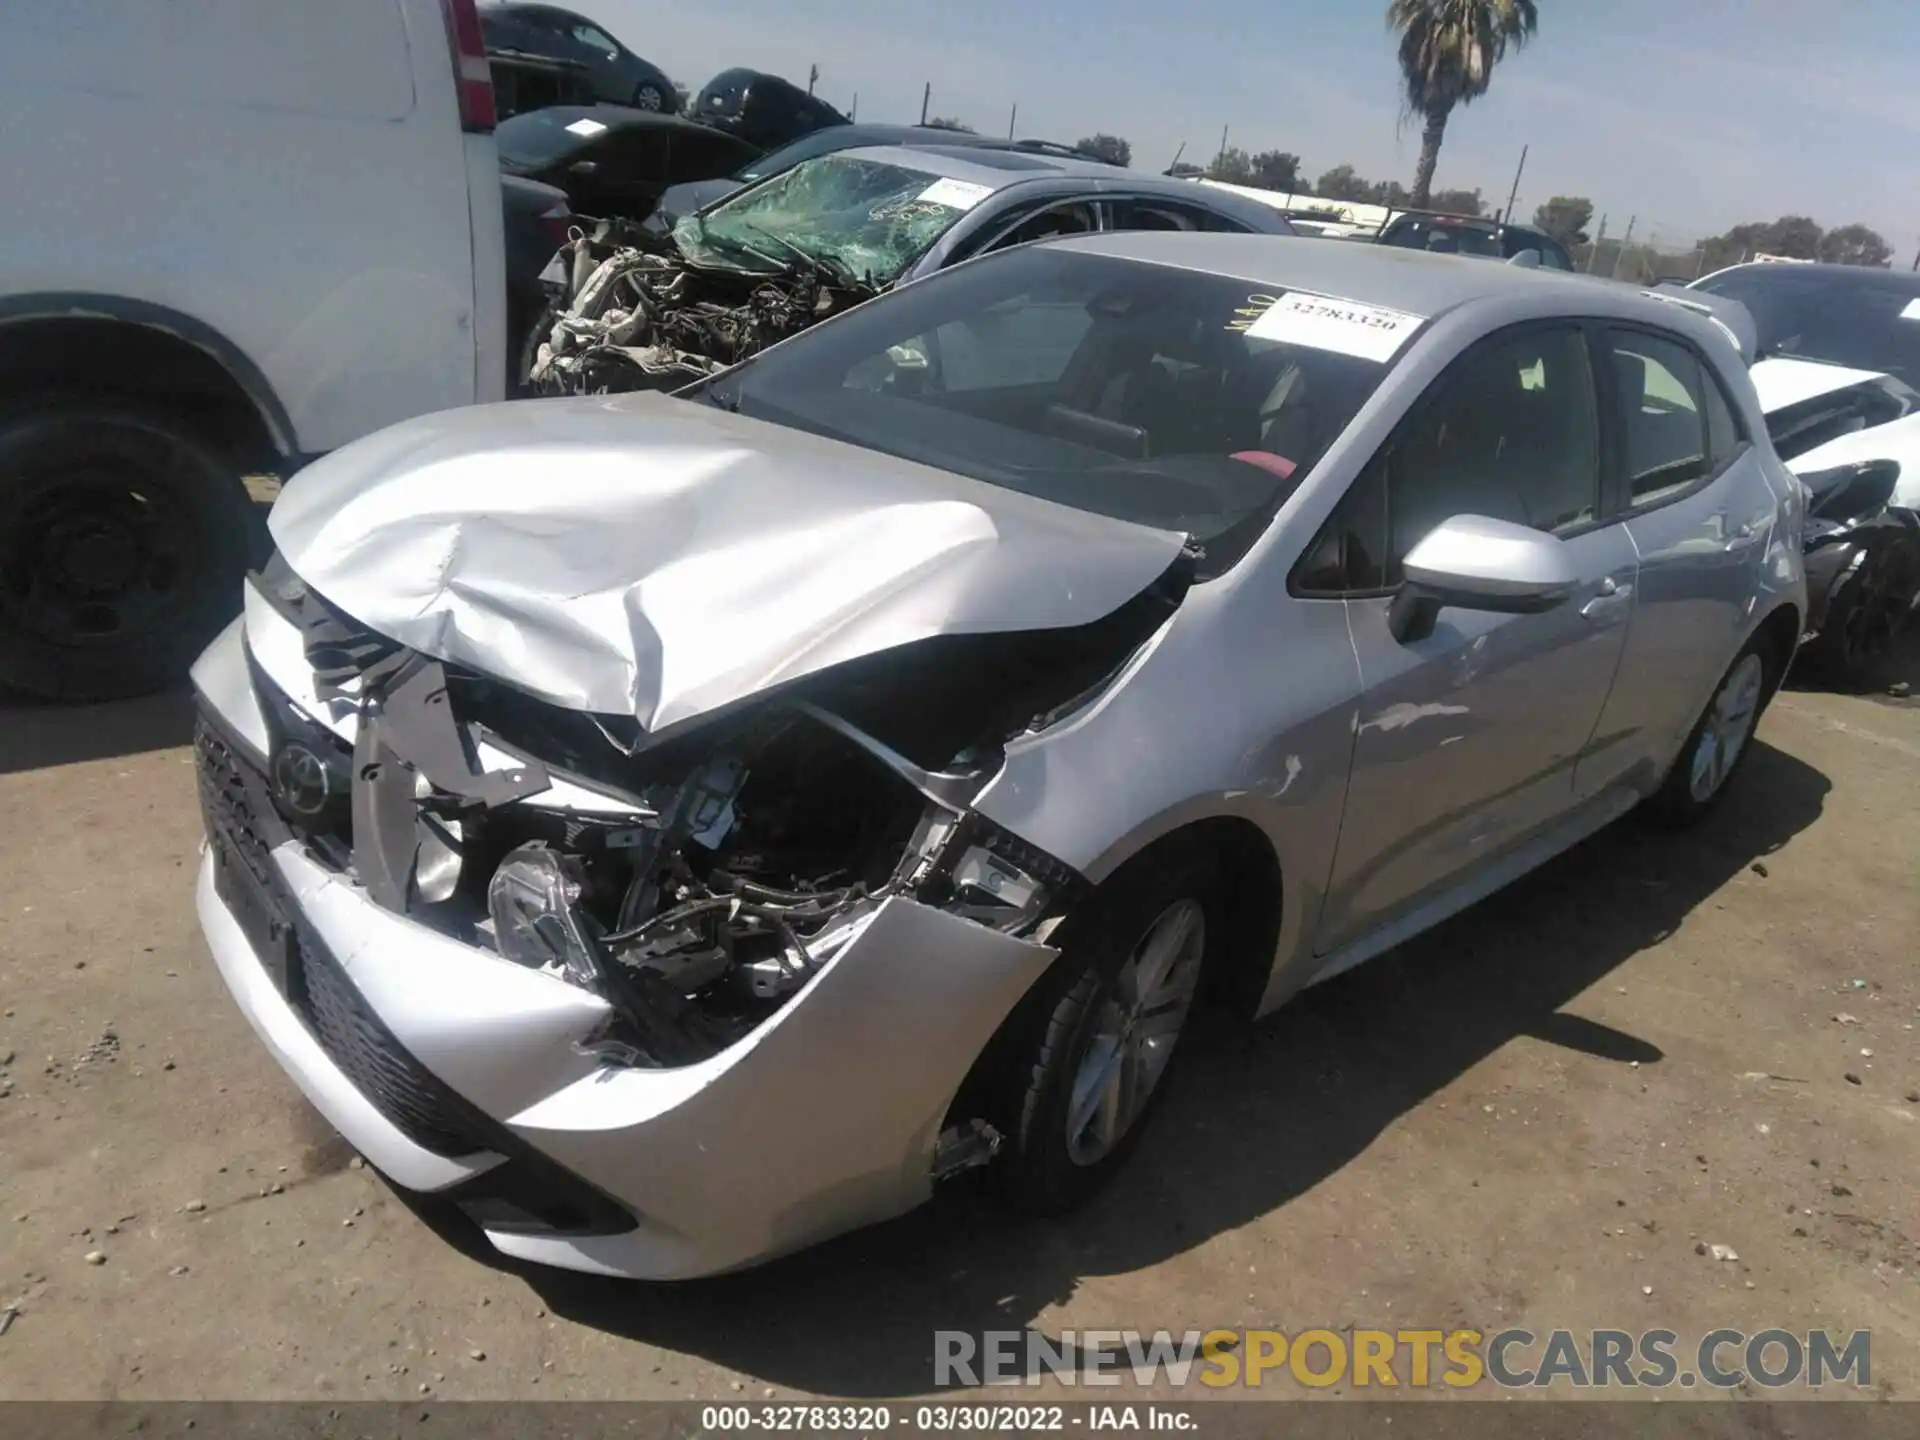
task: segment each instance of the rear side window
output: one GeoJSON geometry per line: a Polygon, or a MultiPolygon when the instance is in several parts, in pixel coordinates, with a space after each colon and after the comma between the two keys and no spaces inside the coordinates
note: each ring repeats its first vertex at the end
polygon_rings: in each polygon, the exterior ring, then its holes
{"type": "Polygon", "coordinates": [[[1672,497],[1719,473],[1741,444],[1738,424],[1719,386],[1695,352],[1679,342],[1640,332],[1611,332],[1609,341],[1622,414],[1621,421],[1630,505],[1637,509],[1672,497]]]}

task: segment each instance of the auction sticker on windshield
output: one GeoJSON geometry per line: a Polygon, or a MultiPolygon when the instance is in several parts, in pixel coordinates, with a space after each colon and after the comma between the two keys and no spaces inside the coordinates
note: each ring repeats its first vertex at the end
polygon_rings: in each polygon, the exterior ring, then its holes
{"type": "Polygon", "coordinates": [[[1909,302],[1901,312],[1901,318],[1909,320],[1920,320],[1920,299],[1916,299],[1909,302]]]}
{"type": "Polygon", "coordinates": [[[605,132],[608,128],[605,124],[589,118],[582,118],[566,126],[566,131],[584,138],[592,138],[605,132]]]}
{"type": "Polygon", "coordinates": [[[1277,341],[1383,362],[1391,359],[1426,317],[1353,301],[1289,291],[1279,297],[1243,330],[1250,338],[1277,341]]]}
{"type": "Polygon", "coordinates": [[[963,211],[971,209],[993,193],[993,187],[952,178],[940,178],[915,197],[919,201],[939,204],[963,211]]]}

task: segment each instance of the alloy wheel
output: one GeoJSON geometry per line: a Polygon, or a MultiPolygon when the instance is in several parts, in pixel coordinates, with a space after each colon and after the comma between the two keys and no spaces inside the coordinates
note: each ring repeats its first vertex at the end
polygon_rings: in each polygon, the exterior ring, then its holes
{"type": "Polygon", "coordinates": [[[1735,665],[1716,694],[1701,729],[1690,764],[1690,790],[1694,801],[1703,803],[1716,794],[1731,773],[1752,734],[1758,714],[1766,667],[1757,653],[1748,653],[1735,665]]]}
{"type": "Polygon", "coordinates": [[[1180,899],[1160,914],[1146,929],[1121,968],[1100,1009],[1095,1028],[1074,1077],[1067,1113],[1067,1150],[1075,1165],[1091,1167],[1109,1155],[1140,1117],[1165,1072],[1196,995],[1206,943],[1205,910],[1195,899],[1180,899]]]}

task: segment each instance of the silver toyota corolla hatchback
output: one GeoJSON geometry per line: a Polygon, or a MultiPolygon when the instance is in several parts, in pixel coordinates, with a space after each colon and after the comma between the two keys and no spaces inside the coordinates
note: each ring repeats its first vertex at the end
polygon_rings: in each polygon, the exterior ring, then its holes
{"type": "Polygon", "coordinates": [[[1672,822],[1698,818],[1728,784],[1801,635],[1800,491],[1773,455],[1733,332],[1682,305],[1576,277],[1389,249],[1263,237],[1129,234],[1021,248],[932,277],[812,330],[682,396],[636,395],[471,408],[404,423],[324,459],[288,486],[271,519],[278,553],[196,669],[207,846],[197,905],[214,958],[248,1020],[316,1106],[396,1184],[452,1196],[509,1255],[607,1274],[677,1278],[741,1267],[914,1206],[953,1170],[988,1164],[1020,1204],[1059,1210],[1109,1178],[1137,1140],[1194,1005],[1205,997],[1256,1014],[1434,924],[1640,804],[1672,822]]]}

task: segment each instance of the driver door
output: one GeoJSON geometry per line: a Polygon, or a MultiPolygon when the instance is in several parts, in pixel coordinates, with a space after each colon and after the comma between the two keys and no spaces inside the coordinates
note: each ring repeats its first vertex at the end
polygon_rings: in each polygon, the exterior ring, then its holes
{"type": "Polygon", "coordinates": [[[1636,572],[1635,550],[1622,524],[1608,523],[1602,509],[1602,430],[1588,339],[1577,323],[1508,330],[1473,348],[1448,368],[1355,483],[1294,582],[1298,594],[1342,595],[1362,682],[1347,803],[1315,949],[1324,954],[1365,936],[1491,867],[1574,809],[1574,767],[1591,742],[1623,652],[1636,572]],[[1430,636],[1402,643],[1389,630],[1389,608],[1406,553],[1440,522],[1466,513],[1516,522],[1561,536],[1582,580],[1572,598],[1543,613],[1515,616],[1444,607],[1430,636]]]}

